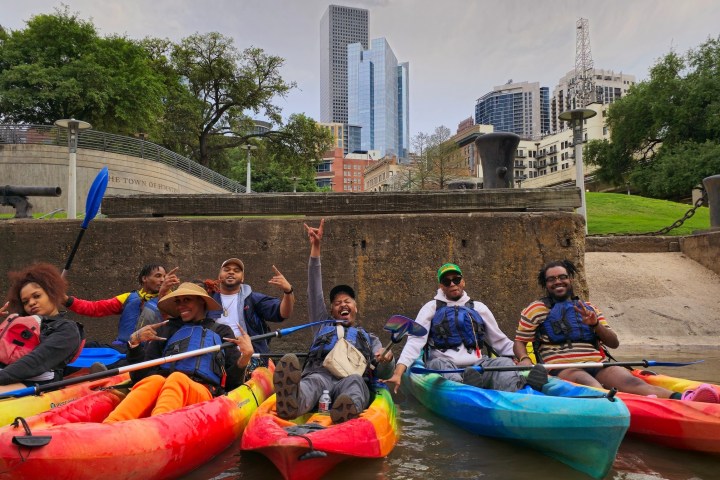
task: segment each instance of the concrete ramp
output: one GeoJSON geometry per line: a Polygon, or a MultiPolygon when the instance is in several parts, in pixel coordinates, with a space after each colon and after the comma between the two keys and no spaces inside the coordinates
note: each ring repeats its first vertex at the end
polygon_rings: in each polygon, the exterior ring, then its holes
{"type": "Polygon", "coordinates": [[[585,252],[585,269],[591,301],[602,310],[611,326],[618,334],[621,345],[617,352],[622,352],[623,346],[655,346],[669,348],[680,346],[710,346],[720,349],[720,276],[680,252],[653,253],[585,252]]]}

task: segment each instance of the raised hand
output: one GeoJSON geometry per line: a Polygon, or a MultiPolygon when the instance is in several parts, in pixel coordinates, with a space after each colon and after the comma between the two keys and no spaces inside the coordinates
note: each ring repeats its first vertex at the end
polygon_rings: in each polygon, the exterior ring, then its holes
{"type": "Polygon", "coordinates": [[[243,368],[248,365],[254,353],[254,349],[249,335],[239,326],[240,332],[237,338],[223,338],[224,341],[232,342],[236,344],[241,354],[241,357],[238,361],[237,365],[239,368],[243,368]]]}
{"type": "Polygon", "coordinates": [[[321,219],[319,227],[311,227],[306,224],[304,224],[305,229],[308,235],[311,247],[311,256],[316,257],[320,257],[320,246],[324,231],[324,219],[321,219]]]}
{"type": "Polygon", "coordinates": [[[274,276],[268,281],[268,283],[280,289],[284,292],[292,292],[292,287],[291,285],[280,271],[273,264],[272,268],[274,272],[274,276]]]}
{"type": "Polygon", "coordinates": [[[4,317],[8,315],[9,313],[9,301],[8,301],[1,307],[0,308],[0,317],[4,317]]]}
{"type": "Polygon", "coordinates": [[[181,283],[179,278],[176,273],[179,269],[179,267],[176,267],[166,273],[163,282],[158,293],[158,297],[161,298],[176,288],[181,283]]]}

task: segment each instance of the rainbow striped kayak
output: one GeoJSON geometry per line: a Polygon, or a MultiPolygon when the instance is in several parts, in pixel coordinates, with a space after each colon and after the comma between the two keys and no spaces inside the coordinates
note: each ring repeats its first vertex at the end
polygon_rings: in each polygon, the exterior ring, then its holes
{"type": "MultiPolygon", "coordinates": [[[[603,478],[611,468],[621,442],[630,424],[630,415],[624,403],[616,399],[608,400],[603,393],[587,387],[574,385],[552,377],[541,393],[532,391],[529,387],[514,393],[478,388],[448,380],[437,374],[415,374],[408,370],[402,383],[423,405],[436,414],[473,433],[512,441],[518,444],[533,448],[595,478],[603,478]]],[[[414,365],[423,366],[419,361],[414,365]]]]}
{"type": "Polygon", "coordinates": [[[22,479],[26,478],[81,479],[109,478],[116,479],[157,479],[178,477],[204,464],[230,446],[242,433],[250,417],[260,403],[273,393],[272,374],[267,368],[257,368],[246,383],[227,394],[165,414],[110,424],[100,423],[121,399],[115,392],[109,391],[97,393],[49,412],[27,419],[27,430],[20,425],[0,427],[0,478],[22,479]],[[41,443],[48,438],[50,443],[35,447],[24,444],[41,443]]]}
{"type": "Polygon", "coordinates": [[[0,400],[0,426],[10,425],[18,416],[26,418],[61,406],[87,395],[96,390],[113,386],[129,381],[130,375],[126,373],[111,377],[69,386],[58,390],[35,395],[16,398],[9,398],[0,400]]]}
{"type": "MultiPolygon", "coordinates": [[[[682,401],[654,398],[626,393],[618,393],[626,404],[631,414],[629,433],[641,439],[675,448],[716,454],[720,453],[720,404],[682,401]]],[[[663,387],[676,392],[683,392],[688,389],[695,388],[702,382],[683,379],[635,369],[633,375],[652,385],[663,387]]],[[[715,389],[720,393],[720,386],[714,385],[715,389]]]]}
{"type": "Polygon", "coordinates": [[[310,413],[289,422],[278,417],[275,410],[275,395],[267,400],[257,409],[243,435],[241,445],[243,450],[258,451],[270,459],[287,480],[303,480],[318,479],[342,461],[351,458],[381,458],[387,456],[394,448],[398,440],[398,432],[396,418],[396,409],[390,393],[384,385],[376,385],[374,398],[370,405],[359,417],[340,424],[333,424],[329,415],[310,413]]]}

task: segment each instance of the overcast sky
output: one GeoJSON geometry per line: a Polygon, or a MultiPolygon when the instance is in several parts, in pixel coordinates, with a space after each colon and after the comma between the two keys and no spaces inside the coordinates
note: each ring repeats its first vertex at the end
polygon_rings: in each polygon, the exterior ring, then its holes
{"type": "MultiPolygon", "coordinates": [[[[656,60],[672,50],[681,53],[720,33],[720,0],[373,0],[336,2],[317,0],[65,0],[71,11],[93,21],[101,35],[120,34],[139,39],[147,36],[164,37],[177,40],[194,33],[216,31],[233,38],[238,49],[255,46],[286,59],[282,72],[285,81],[295,81],[299,87],[279,102],[285,117],[293,113],[304,113],[319,120],[319,22],[329,3],[369,9],[370,38],[385,37],[399,61],[410,63],[410,132],[429,132],[444,124],[454,132],[460,120],[473,115],[476,99],[509,80],[539,82],[552,90],[559,79],[575,66],[575,22],[581,17],[589,19],[591,48],[595,67],[634,75],[642,81],[656,60]]],[[[62,3],[52,0],[7,0],[0,6],[0,24],[9,29],[22,29],[32,15],[51,12],[62,3]]]]}

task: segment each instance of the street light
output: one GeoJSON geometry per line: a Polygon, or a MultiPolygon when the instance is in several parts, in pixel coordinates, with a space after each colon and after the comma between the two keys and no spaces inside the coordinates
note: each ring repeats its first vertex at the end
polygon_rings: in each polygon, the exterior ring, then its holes
{"type": "Polygon", "coordinates": [[[246,194],[251,194],[251,150],[257,149],[257,147],[253,145],[246,144],[239,147],[247,150],[247,165],[246,188],[246,194]]]}
{"type": "Polygon", "coordinates": [[[293,193],[296,193],[297,185],[297,181],[298,181],[300,177],[294,176],[289,178],[293,181],[293,193]]]}
{"type": "Polygon", "coordinates": [[[578,211],[585,220],[585,234],[587,235],[588,231],[585,194],[584,172],[582,156],[583,138],[583,120],[591,118],[597,115],[596,111],[589,109],[581,108],[566,111],[561,113],[558,117],[561,120],[570,122],[573,132],[573,142],[575,150],[576,172],[576,186],[580,189],[581,199],[581,205],[578,211]]]}
{"type": "Polygon", "coordinates": [[[69,166],[68,175],[68,197],[67,218],[75,219],[77,216],[76,199],[77,167],[76,155],[78,142],[79,130],[91,128],[91,124],[87,122],[73,119],[60,119],[55,121],[54,124],[59,127],[68,129],[69,166]]]}

